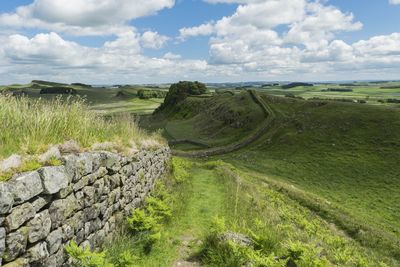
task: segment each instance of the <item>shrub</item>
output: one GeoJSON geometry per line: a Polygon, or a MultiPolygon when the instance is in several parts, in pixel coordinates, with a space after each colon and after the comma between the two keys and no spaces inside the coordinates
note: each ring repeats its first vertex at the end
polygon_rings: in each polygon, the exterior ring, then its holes
{"type": "Polygon", "coordinates": [[[192,166],[192,163],[189,161],[185,159],[176,157],[173,157],[172,160],[172,164],[173,178],[175,182],[180,183],[181,183],[187,180],[190,176],[189,170],[192,166]]]}
{"type": "Polygon", "coordinates": [[[168,107],[173,106],[187,98],[188,96],[193,95],[200,95],[206,93],[207,91],[205,84],[196,81],[194,82],[185,81],[181,81],[178,83],[172,84],[169,89],[169,91],[166,96],[164,102],[160,107],[156,109],[155,113],[157,113],[167,108],[168,107]]]}
{"type": "Polygon", "coordinates": [[[73,260],[75,266],[80,267],[113,267],[114,265],[108,262],[106,258],[106,253],[104,252],[93,252],[88,248],[82,248],[77,245],[74,241],[71,241],[67,246],[66,244],[65,249],[68,254],[73,260]]]}

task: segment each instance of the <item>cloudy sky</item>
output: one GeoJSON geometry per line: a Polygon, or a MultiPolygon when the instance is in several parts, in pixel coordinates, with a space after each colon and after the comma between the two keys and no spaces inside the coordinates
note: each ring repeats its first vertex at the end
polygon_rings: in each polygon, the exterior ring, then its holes
{"type": "Polygon", "coordinates": [[[92,0],[0,0],[0,84],[25,83],[33,79],[44,79],[63,82],[84,82],[98,84],[125,83],[148,83],[171,82],[179,80],[198,80],[209,82],[262,80],[267,81],[280,80],[303,81],[372,79],[400,79],[400,0],[92,0]]]}

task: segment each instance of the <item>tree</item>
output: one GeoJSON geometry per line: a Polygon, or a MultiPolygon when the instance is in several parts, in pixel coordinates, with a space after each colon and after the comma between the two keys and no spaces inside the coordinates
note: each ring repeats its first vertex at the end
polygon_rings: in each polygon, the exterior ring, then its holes
{"type": "Polygon", "coordinates": [[[206,85],[197,81],[193,82],[187,81],[181,81],[179,82],[171,85],[164,101],[164,103],[155,111],[158,112],[170,106],[176,105],[178,103],[186,99],[188,96],[193,95],[199,95],[203,94],[207,92],[207,88],[206,85]]]}

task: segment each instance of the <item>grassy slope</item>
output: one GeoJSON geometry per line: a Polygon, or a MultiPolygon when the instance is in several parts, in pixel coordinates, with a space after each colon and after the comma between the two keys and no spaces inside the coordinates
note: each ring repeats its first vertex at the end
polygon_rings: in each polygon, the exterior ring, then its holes
{"type": "MultiPolygon", "coordinates": [[[[259,124],[264,118],[262,110],[253,100],[247,92],[242,92],[233,96],[226,94],[220,95],[210,98],[189,97],[182,104],[177,106],[163,114],[156,116],[150,121],[145,121],[143,125],[148,128],[150,123],[152,128],[163,128],[165,132],[165,136],[170,139],[187,139],[196,140],[214,146],[218,146],[231,143],[235,141],[241,137],[250,133],[254,130],[254,126],[259,124]]],[[[178,145],[179,149],[188,145],[178,145]]]]}
{"type": "MultiPolygon", "coordinates": [[[[378,266],[379,262],[385,262],[393,266],[397,263],[371,250],[366,250],[334,227],[294,201],[270,187],[267,181],[261,177],[250,175],[246,172],[242,172],[223,162],[205,162],[197,165],[190,170],[190,177],[182,184],[174,188],[175,205],[173,209],[173,217],[170,222],[161,229],[162,237],[154,246],[149,254],[142,254],[136,249],[135,243],[130,243],[130,239],[125,237],[118,245],[118,251],[125,249],[141,257],[136,263],[140,266],[169,266],[187,261],[196,261],[201,262],[207,266],[226,266],[239,267],[240,265],[217,262],[211,258],[202,256],[200,252],[202,247],[201,241],[210,234],[210,229],[216,217],[225,218],[226,226],[225,231],[232,231],[247,234],[251,233],[261,236],[267,245],[262,253],[266,255],[275,255],[279,257],[287,257],[290,250],[296,247],[304,251],[307,255],[303,260],[299,260],[299,266],[378,266]]],[[[226,258],[226,251],[214,251],[215,255],[223,252],[226,258]]],[[[110,254],[115,253],[115,248],[110,247],[110,254]]]]}
{"type": "MultiPolygon", "coordinates": [[[[278,118],[269,133],[246,149],[220,157],[216,157],[232,163],[237,167],[249,173],[255,171],[255,175],[267,175],[274,180],[286,182],[306,191],[322,197],[335,204],[339,209],[327,208],[340,220],[340,210],[344,211],[356,220],[346,219],[354,228],[359,223],[378,229],[374,233],[377,237],[381,228],[387,234],[392,241],[400,236],[400,219],[398,211],[400,210],[400,183],[399,179],[400,167],[398,160],[400,156],[400,110],[398,106],[377,106],[348,103],[320,101],[306,101],[263,95],[264,100],[268,102],[275,112],[278,118]]],[[[185,128],[188,135],[192,137],[189,124],[185,128]]],[[[174,120],[175,127],[179,128],[179,120],[174,120]]],[[[365,242],[372,242],[361,237],[365,242]]],[[[183,120],[183,125],[188,122],[183,120]]],[[[354,234],[359,236],[361,232],[354,234]]],[[[194,148],[185,147],[189,150],[194,148]]]]}
{"type": "Polygon", "coordinates": [[[335,202],[340,204],[356,216],[361,216],[370,222],[400,235],[400,219],[398,211],[400,210],[400,167],[398,163],[400,142],[400,110],[362,105],[341,103],[329,103],[320,107],[316,103],[273,98],[265,96],[264,98],[277,110],[282,112],[285,118],[275,126],[279,129],[270,137],[265,137],[252,146],[239,153],[223,157],[237,165],[245,167],[283,179],[335,202]]]}

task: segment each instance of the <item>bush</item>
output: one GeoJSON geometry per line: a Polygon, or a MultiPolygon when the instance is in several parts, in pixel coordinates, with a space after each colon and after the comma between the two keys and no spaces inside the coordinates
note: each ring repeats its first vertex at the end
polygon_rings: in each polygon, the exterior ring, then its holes
{"type": "Polygon", "coordinates": [[[82,248],[77,245],[74,241],[71,241],[67,246],[66,244],[65,249],[68,254],[73,260],[74,266],[81,267],[113,267],[114,265],[108,262],[106,258],[106,254],[105,252],[101,252],[99,253],[93,252],[88,248],[82,248]]]}
{"type": "Polygon", "coordinates": [[[166,96],[163,104],[155,111],[156,113],[161,111],[170,106],[176,105],[178,103],[182,101],[191,95],[200,95],[206,93],[207,91],[205,84],[196,81],[194,82],[185,81],[181,81],[178,83],[172,84],[169,89],[169,91],[166,96]]]}
{"type": "Polygon", "coordinates": [[[176,157],[173,157],[172,160],[172,164],[173,178],[175,182],[180,183],[181,183],[187,180],[190,176],[189,170],[192,166],[192,163],[189,161],[185,159],[176,157]]]}

